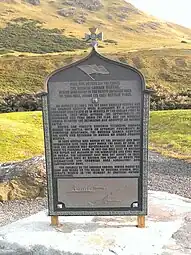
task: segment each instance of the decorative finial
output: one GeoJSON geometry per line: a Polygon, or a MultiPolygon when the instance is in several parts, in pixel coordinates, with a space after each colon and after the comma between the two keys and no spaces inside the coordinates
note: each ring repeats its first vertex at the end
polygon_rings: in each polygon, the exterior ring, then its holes
{"type": "Polygon", "coordinates": [[[91,34],[85,34],[85,37],[86,41],[90,41],[91,39],[91,45],[94,49],[95,48],[99,45],[98,44],[97,40],[102,40],[103,42],[103,32],[102,32],[98,34],[97,35],[98,29],[99,28],[93,27],[91,28],[89,28],[89,30],[91,34]]]}

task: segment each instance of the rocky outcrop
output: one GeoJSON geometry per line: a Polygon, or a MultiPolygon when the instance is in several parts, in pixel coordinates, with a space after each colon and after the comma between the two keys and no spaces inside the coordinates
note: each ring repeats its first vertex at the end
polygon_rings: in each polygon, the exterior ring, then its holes
{"type": "Polygon", "coordinates": [[[71,7],[69,8],[63,8],[59,10],[58,9],[58,14],[65,17],[69,17],[74,15],[75,13],[76,8],[75,7],[71,7]]]}
{"type": "Polygon", "coordinates": [[[3,3],[1,2],[5,3],[12,4],[16,2],[13,0],[0,0],[0,3],[3,3]]]}
{"type": "Polygon", "coordinates": [[[44,157],[35,157],[28,160],[23,161],[19,162],[0,164],[0,201],[31,198],[44,197],[46,194],[46,179],[45,162],[44,157]]]}
{"type": "Polygon", "coordinates": [[[37,111],[42,109],[41,104],[41,95],[39,94],[19,94],[17,95],[10,95],[3,98],[0,102],[0,113],[5,112],[13,112],[30,111],[37,111]]]}
{"type": "Polygon", "coordinates": [[[35,6],[41,5],[40,4],[40,0],[26,0],[26,2],[35,6]]]}
{"type": "Polygon", "coordinates": [[[95,11],[100,10],[103,6],[102,0],[84,0],[86,1],[82,0],[69,0],[65,1],[65,3],[66,5],[79,7],[93,11],[95,11]]]}
{"type": "Polygon", "coordinates": [[[75,19],[74,17],[74,21],[79,24],[82,24],[86,22],[86,18],[85,15],[82,14],[77,17],[75,19]]]}
{"type": "Polygon", "coordinates": [[[148,29],[155,30],[156,31],[161,28],[161,24],[157,22],[145,22],[147,23],[143,23],[138,26],[139,29],[142,30],[148,31],[148,29]]]}

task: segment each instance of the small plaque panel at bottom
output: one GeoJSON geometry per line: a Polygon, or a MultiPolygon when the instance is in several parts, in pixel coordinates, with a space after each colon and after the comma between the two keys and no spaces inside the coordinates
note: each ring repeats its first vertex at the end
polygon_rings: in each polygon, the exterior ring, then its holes
{"type": "Polygon", "coordinates": [[[138,205],[138,178],[94,178],[92,179],[86,178],[82,179],[57,179],[58,195],[58,208],[62,209],[67,208],[109,208],[132,207],[133,202],[136,208],[138,205]]]}

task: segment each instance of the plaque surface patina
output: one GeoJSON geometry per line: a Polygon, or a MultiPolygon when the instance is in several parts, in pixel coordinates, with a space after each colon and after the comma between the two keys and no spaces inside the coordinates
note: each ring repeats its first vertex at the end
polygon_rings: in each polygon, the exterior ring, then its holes
{"type": "Polygon", "coordinates": [[[48,181],[49,215],[147,215],[147,209],[148,140],[149,94],[145,87],[144,79],[141,73],[133,67],[102,57],[94,47],[89,56],[71,65],[62,68],[52,73],[48,78],[46,84],[46,92],[43,96],[43,115],[45,135],[46,164],[48,181]]]}

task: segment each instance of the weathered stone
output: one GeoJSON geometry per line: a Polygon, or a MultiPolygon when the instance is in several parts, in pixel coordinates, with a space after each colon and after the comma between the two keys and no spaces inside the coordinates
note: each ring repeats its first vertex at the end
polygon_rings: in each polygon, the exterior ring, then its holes
{"type": "Polygon", "coordinates": [[[94,11],[101,9],[103,6],[102,1],[100,0],[85,0],[87,1],[81,0],[66,0],[68,1],[64,2],[64,4],[72,6],[78,6],[82,8],[94,11]]]}
{"type": "Polygon", "coordinates": [[[74,7],[70,7],[72,8],[64,8],[58,11],[58,14],[65,17],[73,16],[75,13],[76,8],[74,7]]]}
{"type": "Polygon", "coordinates": [[[175,60],[176,65],[180,67],[187,67],[187,64],[184,59],[178,58],[175,60]]]}
{"type": "Polygon", "coordinates": [[[86,22],[86,18],[84,17],[77,17],[79,18],[75,18],[74,21],[79,24],[82,24],[86,22]]]}
{"type": "Polygon", "coordinates": [[[34,198],[39,197],[44,197],[46,193],[46,177],[45,164],[44,157],[34,157],[34,158],[27,160],[19,162],[0,164],[0,200],[2,201],[18,199],[34,198]]]}
{"type": "Polygon", "coordinates": [[[108,14],[107,17],[109,20],[112,20],[113,18],[111,14],[108,14]]]}
{"type": "Polygon", "coordinates": [[[40,0],[26,0],[26,2],[28,2],[29,4],[36,5],[34,6],[40,5],[40,0]]]}
{"type": "Polygon", "coordinates": [[[139,29],[142,29],[140,30],[145,29],[148,30],[146,29],[158,30],[161,26],[161,24],[157,22],[145,22],[147,23],[143,23],[139,25],[139,29]]]}

